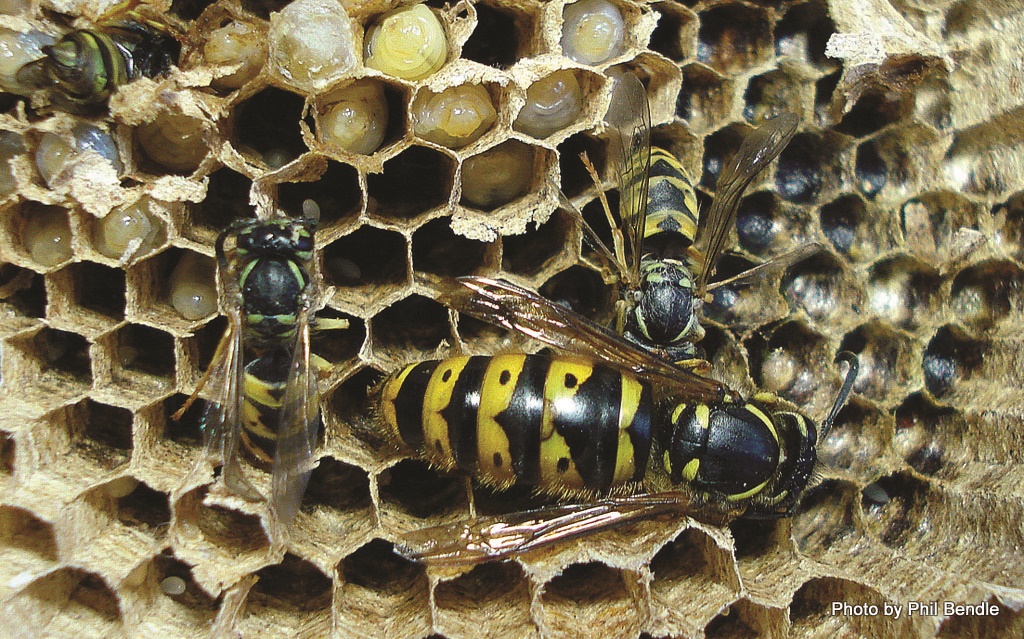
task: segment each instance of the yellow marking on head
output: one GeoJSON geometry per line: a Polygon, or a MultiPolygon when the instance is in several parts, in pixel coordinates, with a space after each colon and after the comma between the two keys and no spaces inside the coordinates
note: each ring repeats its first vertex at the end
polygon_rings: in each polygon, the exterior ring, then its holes
{"type": "Polygon", "coordinates": [[[513,468],[508,436],[496,420],[497,415],[507,408],[512,398],[526,359],[526,355],[521,354],[498,355],[492,358],[482,380],[477,425],[478,468],[481,475],[480,479],[489,485],[506,486],[511,485],[517,479],[513,468]],[[495,464],[496,455],[501,461],[500,465],[495,464]]]}
{"type": "Polygon", "coordinates": [[[688,482],[692,482],[699,471],[700,463],[700,459],[694,458],[685,464],[681,472],[682,479],[688,482]]]}
{"type": "Polygon", "coordinates": [[[593,365],[585,361],[559,357],[552,360],[545,382],[544,393],[545,408],[542,423],[541,437],[542,441],[552,435],[554,431],[552,412],[560,401],[572,399],[577,394],[579,387],[593,374],[593,365]]]}
{"type": "Polygon", "coordinates": [[[468,356],[448,358],[440,362],[428,381],[425,393],[422,417],[424,441],[423,451],[427,460],[440,465],[451,465],[455,458],[451,449],[448,424],[440,413],[451,404],[453,387],[469,360],[468,356]]]}
{"type": "Polygon", "coordinates": [[[632,441],[627,430],[635,418],[639,407],[644,387],[632,376],[622,375],[621,396],[618,427],[618,442],[615,471],[613,477],[613,485],[618,485],[629,481],[635,475],[635,453],[632,441]]]}

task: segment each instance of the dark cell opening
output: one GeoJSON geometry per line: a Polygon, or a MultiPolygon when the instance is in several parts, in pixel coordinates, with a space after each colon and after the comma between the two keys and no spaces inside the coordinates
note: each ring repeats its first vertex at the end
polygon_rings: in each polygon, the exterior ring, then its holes
{"type": "Polygon", "coordinates": [[[384,173],[372,173],[367,176],[368,195],[375,200],[377,206],[370,212],[386,218],[410,219],[446,202],[451,191],[454,162],[448,157],[432,149],[414,146],[384,164],[384,173]]]}
{"type": "Polygon", "coordinates": [[[307,150],[301,136],[299,123],[302,119],[303,98],[296,94],[271,87],[267,88],[239,104],[236,110],[234,138],[240,152],[255,155],[254,159],[273,169],[288,163],[307,150]]]}
{"type": "Polygon", "coordinates": [[[439,218],[424,225],[414,233],[412,244],[413,268],[417,271],[448,277],[471,274],[482,266],[488,244],[466,238],[453,232],[448,218],[439,218]]]}
{"type": "Polygon", "coordinates": [[[406,282],[406,247],[405,238],[396,232],[383,230],[368,226],[362,226],[353,232],[334,241],[324,248],[324,275],[329,284],[346,287],[370,286],[384,284],[400,284],[406,282]]]}

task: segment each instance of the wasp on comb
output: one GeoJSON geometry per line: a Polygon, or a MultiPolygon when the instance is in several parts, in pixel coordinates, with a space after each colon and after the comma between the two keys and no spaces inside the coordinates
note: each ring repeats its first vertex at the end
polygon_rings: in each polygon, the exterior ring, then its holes
{"type": "Polygon", "coordinates": [[[297,512],[311,472],[313,455],[320,423],[317,367],[325,364],[309,351],[311,322],[319,330],[348,328],[347,320],[312,318],[321,294],[313,263],[315,227],[320,210],[309,200],[303,205],[308,217],[301,219],[278,218],[236,221],[217,237],[216,247],[222,300],[229,322],[210,365],[191,397],[171,418],[179,419],[207,383],[215,385],[216,397],[208,403],[201,422],[205,453],[192,475],[206,472],[206,461],[221,465],[224,484],[232,492],[251,501],[261,500],[261,495],[244,476],[238,457],[243,448],[257,465],[272,470],[271,508],[280,521],[287,523],[297,512]]]}
{"type": "Polygon", "coordinates": [[[128,8],[129,3],[122,3],[100,20],[95,29],[73,29],[54,44],[42,47],[45,57],[23,65],[16,73],[19,83],[34,90],[45,91],[53,103],[65,110],[75,113],[90,113],[102,108],[112,93],[119,87],[141,77],[156,77],[165,73],[178,62],[183,37],[179,29],[169,24],[166,16],[147,18],[142,11],[128,8]]]}
{"type": "MultiPolygon", "coordinates": [[[[614,216],[602,190],[599,194],[614,242],[610,249],[564,195],[561,204],[580,221],[588,242],[611,268],[613,276],[622,286],[614,329],[634,343],[669,360],[690,367],[703,365],[695,345],[705,335],[698,316],[708,293],[718,286],[750,278],[770,268],[779,268],[817,252],[822,247],[811,243],[728,280],[709,287],[708,282],[736,216],[741,196],[749,184],[784,149],[795,134],[799,119],[786,112],[764,123],[745,138],[736,154],[720,170],[713,204],[703,220],[699,220],[696,194],[691,177],[677,159],[667,151],[650,145],[651,120],[647,94],[640,80],[632,74],[616,75],[613,103],[606,117],[612,134],[610,155],[619,191],[618,218],[614,216]]],[[[601,185],[596,171],[585,154],[583,160],[596,184],[601,185]]]]}
{"type": "Polygon", "coordinates": [[[577,314],[530,291],[505,282],[479,277],[461,277],[440,294],[449,307],[529,336],[557,349],[559,355],[502,355],[491,357],[456,357],[411,365],[384,380],[374,393],[388,435],[436,467],[462,470],[482,483],[500,490],[523,484],[546,496],[578,503],[416,531],[402,538],[399,553],[433,564],[470,564],[507,558],[559,541],[599,531],[628,521],[668,514],[693,515],[717,522],[735,517],[774,518],[790,516],[813,475],[819,441],[826,437],[856,378],[857,357],[845,352],[838,357],[850,365],[844,382],[820,429],[803,414],[779,408],[781,400],[765,392],[745,401],[724,385],[664,359],[577,314]]]}

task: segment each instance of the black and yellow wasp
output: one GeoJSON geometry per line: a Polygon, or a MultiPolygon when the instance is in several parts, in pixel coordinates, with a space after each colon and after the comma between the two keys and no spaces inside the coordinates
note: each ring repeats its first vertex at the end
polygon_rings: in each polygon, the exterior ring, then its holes
{"type": "Polygon", "coordinates": [[[524,484],[544,495],[577,503],[415,531],[402,539],[398,550],[407,556],[435,564],[469,564],[506,558],[555,542],[602,530],[628,521],[662,515],[694,515],[717,522],[735,517],[774,518],[791,516],[816,467],[818,441],[826,437],[855,380],[859,365],[851,353],[839,355],[851,368],[821,428],[799,413],[779,408],[781,400],[765,392],[745,401],[723,384],[670,362],[568,309],[511,283],[479,277],[461,277],[439,293],[449,307],[529,336],[560,351],[555,355],[508,354],[489,357],[456,357],[411,365],[384,380],[374,394],[387,435],[438,468],[462,470],[485,485],[501,490],[524,484]]]}
{"type": "Polygon", "coordinates": [[[42,47],[44,57],[24,65],[16,72],[19,82],[30,89],[45,91],[50,102],[62,109],[76,113],[90,113],[102,108],[112,93],[119,87],[141,77],[155,77],[165,73],[178,62],[181,49],[182,32],[167,22],[167,16],[147,18],[142,11],[128,8],[129,3],[121,3],[100,20],[95,28],[71,30],[54,44],[42,47]]]}
{"type": "Polygon", "coordinates": [[[256,464],[272,470],[271,508],[281,522],[294,518],[309,479],[320,422],[316,356],[310,352],[310,326],[314,321],[317,329],[347,328],[346,320],[312,318],[321,294],[313,265],[315,216],[302,219],[279,218],[238,220],[217,238],[216,247],[222,304],[230,322],[216,350],[212,362],[193,394],[172,418],[179,419],[207,382],[215,385],[216,397],[208,403],[201,422],[206,452],[193,474],[208,473],[207,461],[221,465],[224,484],[231,492],[255,502],[262,496],[244,476],[238,455],[242,447],[256,464]]]}
{"type": "MultiPolygon", "coordinates": [[[[707,285],[727,236],[736,219],[740,199],[747,186],[784,149],[795,134],[799,120],[795,115],[782,113],[748,134],[735,155],[720,170],[713,205],[700,224],[694,184],[678,160],[666,150],[651,147],[649,106],[646,91],[638,78],[630,74],[616,75],[612,106],[606,117],[611,133],[610,155],[619,190],[618,219],[614,216],[602,191],[598,190],[612,234],[613,245],[610,249],[564,195],[561,202],[581,223],[589,243],[611,268],[621,287],[614,329],[638,345],[672,361],[690,366],[701,364],[695,344],[705,336],[699,317],[708,292],[719,285],[749,279],[817,252],[822,247],[812,243],[722,283],[707,285]]],[[[601,181],[586,155],[582,158],[596,183],[601,181]]]]}

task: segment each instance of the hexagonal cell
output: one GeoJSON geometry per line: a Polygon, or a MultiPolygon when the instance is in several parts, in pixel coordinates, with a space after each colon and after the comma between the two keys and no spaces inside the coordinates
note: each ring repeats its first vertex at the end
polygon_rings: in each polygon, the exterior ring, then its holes
{"type": "Polygon", "coordinates": [[[551,638],[579,637],[580,628],[586,628],[595,636],[634,636],[639,632],[641,623],[640,612],[633,604],[633,590],[636,585],[636,577],[629,572],[612,568],[596,562],[582,564],[574,564],[568,567],[544,586],[541,597],[541,618],[551,638]]]}
{"type": "Polygon", "coordinates": [[[568,308],[579,314],[597,321],[609,314],[614,304],[614,292],[606,286],[600,275],[591,269],[580,266],[573,266],[553,276],[537,289],[539,294],[568,308]]]}
{"type": "Polygon", "coordinates": [[[775,26],[775,53],[781,57],[799,60],[826,70],[839,66],[837,62],[825,56],[825,48],[828,40],[835,31],[835,25],[829,17],[826,3],[820,0],[813,0],[789,8],[784,17],[775,26]]]}
{"type": "Polygon", "coordinates": [[[296,636],[301,632],[313,636],[325,636],[330,633],[332,589],[331,580],[315,566],[287,552],[280,564],[264,567],[256,573],[258,580],[249,592],[245,605],[245,613],[238,622],[237,629],[240,633],[275,633],[282,636],[296,636]]]}
{"type": "MultiPolygon", "coordinates": [[[[729,126],[713,133],[705,138],[704,154],[702,163],[704,170],[702,174],[700,184],[709,190],[716,186],[718,177],[725,162],[730,161],[738,150],[749,130],[739,126],[729,126]]],[[[780,163],[780,173],[783,168],[780,163]]]]}
{"type": "Polygon", "coordinates": [[[165,332],[147,326],[136,324],[126,324],[101,340],[107,352],[107,356],[115,368],[115,377],[119,376],[116,371],[128,371],[127,376],[134,378],[136,373],[157,377],[169,383],[173,383],[175,374],[175,351],[173,338],[165,332]]]}
{"type": "Polygon", "coordinates": [[[369,321],[376,350],[396,352],[429,351],[438,347],[442,341],[450,337],[447,309],[437,302],[418,295],[413,295],[391,305],[369,321]]]}
{"type": "Polygon", "coordinates": [[[203,443],[202,419],[206,406],[206,402],[202,400],[194,401],[179,420],[171,418],[187,400],[187,396],[179,393],[171,396],[162,402],[164,417],[164,430],[163,437],[187,447],[200,447],[203,443]]]}
{"type": "Polygon", "coordinates": [[[132,413],[128,410],[87,399],[77,405],[78,411],[83,419],[80,424],[70,425],[73,433],[80,433],[81,438],[77,443],[77,450],[91,458],[105,468],[112,469],[128,461],[133,447],[132,434],[132,413]]]}
{"type": "Polygon", "coordinates": [[[482,139],[486,139],[480,144],[486,144],[488,135],[496,130],[497,112],[503,109],[507,100],[502,86],[493,82],[467,83],[463,82],[434,90],[425,87],[418,90],[410,106],[410,119],[413,132],[418,138],[434,144],[452,149],[463,149],[482,139]]]}
{"type": "Polygon", "coordinates": [[[705,533],[696,529],[687,529],[659,550],[649,565],[654,577],[650,587],[654,613],[664,617],[669,624],[683,626],[695,619],[708,618],[721,609],[723,603],[732,599],[739,590],[739,578],[734,569],[732,557],[728,550],[721,548],[705,533]]]}
{"type": "Polygon", "coordinates": [[[187,207],[185,222],[179,232],[183,235],[211,245],[218,235],[235,220],[254,216],[254,210],[248,203],[253,180],[225,166],[209,175],[209,185],[205,199],[201,202],[187,207]]]}
{"type": "Polygon", "coordinates": [[[579,156],[584,152],[600,173],[606,163],[605,147],[600,141],[585,133],[578,133],[568,138],[557,147],[558,151],[561,180],[560,185],[562,192],[571,198],[578,196],[594,187],[594,183],[579,156]]]}
{"type": "Polygon", "coordinates": [[[796,135],[779,157],[775,183],[779,193],[784,199],[801,204],[806,204],[818,201],[824,195],[841,186],[841,179],[838,173],[842,164],[841,159],[846,151],[844,142],[840,137],[828,132],[820,135],[812,132],[804,132],[796,135]]]}
{"type": "Polygon", "coordinates": [[[922,393],[915,393],[907,398],[895,411],[896,427],[893,443],[894,451],[906,460],[909,465],[922,474],[950,478],[967,459],[969,448],[965,445],[970,437],[967,425],[956,409],[937,405],[922,393]]]}
{"type": "Polygon", "coordinates": [[[876,481],[878,487],[888,496],[887,500],[870,503],[865,511],[865,518],[870,530],[881,542],[890,547],[903,549],[913,554],[911,546],[918,547],[928,538],[938,534],[930,524],[930,509],[939,498],[931,496],[932,490],[925,481],[905,473],[895,473],[876,481]]]}
{"type": "Polygon", "coordinates": [[[344,226],[354,223],[359,214],[361,206],[361,191],[356,170],[351,166],[328,160],[326,170],[317,180],[309,182],[288,182],[280,184],[278,188],[278,200],[280,207],[290,215],[297,218],[303,217],[303,202],[307,199],[312,199],[318,205],[320,213],[318,229],[332,228],[338,226],[344,226]]]}
{"type": "Polygon", "coordinates": [[[568,249],[577,243],[572,219],[568,213],[556,211],[547,222],[521,235],[508,236],[502,237],[502,256],[501,267],[503,271],[521,274],[527,276],[534,276],[541,272],[558,257],[565,255],[568,249]]]}
{"type": "Polygon", "coordinates": [[[209,595],[196,581],[191,566],[177,558],[169,550],[165,550],[151,561],[147,568],[147,583],[149,587],[149,611],[138,630],[140,635],[176,632],[183,636],[208,630],[215,618],[220,607],[220,600],[209,595]]]}
{"type": "Polygon", "coordinates": [[[975,370],[981,366],[989,346],[985,341],[973,339],[957,326],[949,325],[940,328],[929,342],[925,350],[922,362],[925,386],[935,397],[942,397],[952,390],[958,382],[970,377],[975,370]]]}
{"type": "Polygon", "coordinates": [[[740,204],[736,220],[738,239],[742,248],[756,255],[764,255],[767,250],[776,245],[778,237],[792,237],[793,233],[787,229],[790,220],[782,210],[781,203],[776,194],[765,191],[745,197],[740,204]]]}
{"type": "Polygon", "coordinates": [[[772,46],[771,25],[768,17],[762,9],[736,4],[730,4],[703,11],[700,15],[700,28],[698,34],[697,59],[727,74],[738,74],[769,60],[773,52],[772,46]]]}
{"type": "Polygon", "coordinates": [[[788,616],[786,610],[778,608],[767,608],[742,598],[710,621],[704,628],[704,636],[708,639],[754,639],[755,637],[770,636],[775,629],[784,627],[788,616]]]}
{"type": "Polygon", "coordinates": [[[135,309],[127,318],[131,321],[154,325],[186,333],[202,320],[217,311],[216,264],[214,259],[205,255],[184,249],[172,248],[129,266],[126,275],[129,305],[135,309]]]}
{"type": "MultiPolygon", "coordinates": [[[[365,419],[365,410],[368,403],[368,393],[382,378],[382,373],[370,367],[364,367],[346,379],[332,390],[328,399],[329,412],[338,418],[341,423],[350,424],[357,420],[365,419]]],[[[363,433],[356,431],[357,436],[363,433]]]]}
{"type": "Polygon", "coordinates": [[[454,474],[446,475],[429,467],[426,463],[411,459],[402,461],[386,470],[378,479],[379,485],[379,495],[382,506],[396,508],[419,519],[423,519],[466,509],[466,494],[462,477],[454,474]]]}
{"type": "Polygon", "coordinates": [[[269,546],[269,540],[258,516],[247,514],[216,505],[207,506],[202,504],[209,487],[204,486],[184,496],[174,506],[179,520],[188,521],[197,527],[205,541],[225,555],[234,558],[233,563],[237,565],[243,555],[254,556],[261,556],[269,546]]]}
{"type": "MultiPolygon", "coordinates": [[[[751,374],[760,388],[785,395],[792,402],[808,409],[816,393],[824,400],[823,391],[827,390],[826,380],[819,379],[817,372],[822,369],[821,363],[832,361],[833,355],[826,339],[813,331],[800,321],[790,321],[775,330],[770,336],[762,365],[752,357],[751,374]]],[[[823,400],[819,405],[825,405],[823,400]]]]}
{"type": "Polygon", "coordinates": [[[367,174],[367,188],[369,197],[368,212],[380,218],[390,221],[412,222],[417,216],[447,202],[452,189],[455,164],[451,158],[433,149],[413,145],[385,163],[383,173],[367,174]]]}
{"type": "Polygon", "coordinates": [[[765,119],[784,112],[799,114],[802,101],[802,95],[805,90],[804,81],[782,70],[776,70],[755,77],[750,80],[744,95],[743,117],[752,124],[758,125],[765,119]]]}
{"type": "Polygon", "coordinates": [[[859,138],[873,133],[891,124],[902,120],[909,115],[913,105],[908,96],[880,90],[868,90],[861,94],[858,99],[834,129],[840,132],[859,138]]]}
{"type": "Polygon", "coordinates": [[[6,259],[40,272],[48,271],[70,259],[73,253],[71,240],[72,236],[69,219],[69,212],[62,207],[48,206],[33,201],[25,201],[5,211],[0,229],[0,233],[6,236],[5,243],[14,249],[14,254],[6,259]]]}
{"type": "Polygon", "coordinates": [[[306,493],[303,498],[303,504],[308,507],[322,506],[336,510],[349,511],[369,509],[371,505],[369,478],[365,470],[328,457],[324,457],[319,460],[317,467],[312,471],[306,493]]]}
{"type": "Polygon", "coordinates": [[[314,354],[326,360],[332,367],[328,370],[317,370],[321,377],[335,373],[339,369],[347,367],[358,357],[358,353],[366,339],[366,329],[365,322],[358,318],[336,311],[330,307],[326,307],[315,314],[311,321],[311,336],[312,350],[314,354]],[[337,329],[333,327],[323,328],[321,322],[343,320],[348,322],[348,327],[344,329],[337,329]]]}
{"type": "Polygon", "coordinates": [[[693,57],[695,54],[694,45],[696,41],[698,24],[697,18],[693,13],[673,2],[660,2],[653,5],[654,10],[659,14],[658,23],[651,37],[649,45],[651,50],[658,52],[677,63],[693,57]]]}
{"type": "Polygon", "coordinates": [[[490,245],[455,234],[451,229],[450,220],[446,218],[439,218],[423,225],[414,234],[412,240],[412,250],[413,270],[448,277],[471,274],[477,272],[485,262],[490,245]]]}
{"type": "Polygon", "coordinates": [[[783,294],[793,309],[803,309],[812,320],[828,323],[834,323],[840,313],[856,307],[860,301],[860,292],[839,260],[827,252],[820,252],[790,267],[782,279],[781,288],[783,294]]]}
{"type": "Polygon", "coordinates": [[[951,309],[955,315],[969,327],[978,331],[989,331],[995,328],[998,323],[1012,314],[1019,314],[1024,307],[1024,301],[1021,297],[1024,284],[1024,274],[1019,266],[1007,260],[990,260],[962,270],[953,280],[951,291],[951,309]]]}
{"type": "Polygon", "coordinates": [[[134,528],[148,531],[152,534],[162,531],[168,526],[171,520],[170,504],[168,495],[152,488],[144,482],[131,480],[135,485],[130,491],[116,499],[116,508],[117,518],[122,524],[134,528]]]}
{"type": "Polygon", "coordinates": [[[858,356],[861,369],[854,387],[855,391],[885,405],[895,404],[905,396],[904,390],[918,380],[918,352],[916,340],[904,333],[893,329],[887,323],[872,321],[859,327],[844,337],[841,344],[841,350],[855,352],[858,356]]]}
{"type": "Polygon", "coordinates": [[[8,263],[2,263],[0,267],[0,309],[11,309],[14,315],[33,318],[45,318],[47,299],[44,277],[40,274],[31,271],[8,263]]]}
{"type": "Polygon", "coordinates": [[[405,133],[405,106],[408,102],[407,89],[390,81],[373,78],[340,83],[327,93],[316,96],[314,110],[316,122],[315,135],[329,153],[370,155],[401,140],[405,133]]]}
{"type": "Polygon", "coordinates": [[[677,101],[676,110],[677,115],[685,120],[692,129],[699,130],[709,130],[724,120],[731,109],[735,86],[733,81],[722,77],[716,72],[701,64],[693,64],[682,68],[683,84],[677,101]]]}
{"type": "Polygon", "coordinates": [[[48,397],[50,401],[60,398],[70,399],[87,393],[92,384],[92,375],[89,345],[86,339],[78,334],[42,327],[38,332],[18,334],[5,344],[4,359],[8,360],[5,371],[17,371],[28,384],[24,388],[26,395],[32,394],[45,403],[48,397]]]}
{"type": "Polygon", "coordinates": [[[159,111],[153,120],[138,124],[134,130],[134,147],[137,151],[135,158],[138,167],[145,172],[157,175],[163,175],[169,172],[184,175],[193,174],[210,151],[204,139],[209,124],[202,119],[185,115],[169,110],[159,111]]]}
{"type": "MultiPolygon", "coordinates": [[[[94,330],[100,330],[124,319],[126,304],[126,287],[125,274],[122,270],[108,267],[92,262],[77,262],[51,275],[51,284],[68,293],[69,301],[75,308],[62,306],[55,314],[61,314],[67,317],[75,317],[78,325],[84,325],[94,330]]],[[[55,304],[59,298],[54,297],[55,304]]]]}
{"type": "Polygon", "coordinates": [[[431,627],[428,578],[424,567],[401,557],[394,552],[392,544],[380,539],[374,539],[344,559],[337,568],[342,581],[337,587],[337,598],[345,604],[338,609],[338,624],[350,632],[367,636],[420,636],[428,634],[431,627]]]}
{"type": "Polygon", "coordinates": [[[1005,203],[995,205],[993,212],[997,225],[996,240],[1012,256],[1018,260],[1024,260],[1024,192],[1018,192],[1007,199],[1005,203]]]}
{"type": "Polygon", "coordinates": [[[869,272],[869,281],[866,289],[869,307],[879,316],[902,328],[913,331],[927,321],[934,312],[933,306],[941,284],[941,277],[935,269],[909,256],[898,255],[879,262],[872,266],[869,272]]]}
{"type": "Polygon", "coordinates": [[[888,184],[888,174],[889,168],[885,160],[881,155],[878,145],[875,140],[871,139],[858,146],[855,161],[855,174],[858,188],[867,198],[872,199],[888,184]]]}
{"type": "Polygon", "coordinates": [[[519,7],[504,5],[495,2],[475,4],[478,21],[477,25],[462,49],[462,58],[475,61],[485,65],[505,69],[509,68],[521,59],[530,57],[537,53],[537,42],[535,36],[535,16],[519,7]]]}
{"type": "Polygon", "coordinates": [[[6,597],[14,594],[19,588],[19,582],[29,575],[41,573],[55,564],[58,558],[53,528],[50,524],[41,520],[28,510],[9,506],[0,506],[0,578],[0,596],[6,597]]]}
{"type": "MultiPolygon", "coordinates": [[[[718,261],[712,279],[711,302],[703,307],[703,316],[728,326],[735,331],[761,326],[781,319],[789,314],[789,307],[777,292],[777,277],[771,274],[750,270],[760,265],[738,255],[724,254],[718,261]],[[734,277],[739,279],[725,284],[718,284],[734,277]]],[[[785,268],[783,261],[777,262],[778,266],[772,266],[776,261],[770,260],[764,263],[765,268],[778,272],[785,268]]]]}
{"type": "MultiPolygon", "coordinates": [[[[512,563],[480,565],[455,579],[438,583],[434,593],[434,599],[437,610],[437,625],[456,635],[476,636],[482,627],[494,636],[521,636],[524,630],[531,627],[530,596],[529,580],[520,566],[512,563]],[[466,613],[473,609],[473,614],[466,613]]],[[[533,634],[528,630],[528,636],[533,634]]]]}
{"type": "Polygon", "coordinates": [[[835,250],[852,259],[860,261],[874,258],[882,244],[880,233],[875,217],[867,214],[865,203],[858,195],[846,194],[821,207],[820,212],[820,223],[822,230],[835,250]]]}
{"type": "Polygon", "coordinates": [[[922,192],[919,196],[905,202],[900,211],[899,219],[907,246],[920,257],[934,264],[960,260],[968,256],[976,247],[980,239],[977,233],[969,233],[980,230],[985,215],[983,206],[959,193],[947,191],[922,192]]]}
{"type": "Polygon", "coordinates": [[[791,628],[792,635],[809,635],[815,632],[824,632],[834,636],[916,636],[920,634],[915,625],[915,618],[904,615],[898,620],[889,615],[865,613],[869,606],[875,606],[880,614],[886,603],[892,603],[874,589],[853,581],[831,577],[810,579],[794,595],[790,608],[791,628]],[[841,608],[833,609],[838,604],[841,608]]]}
{"type": "MultiPolygon", "coordinates": [[[[275,169],[289,163],[307,150],[298,125],[302,118],[304,99],[297,94],[272,87],[268,87],[236,105],[232,139],[237,149],[259,164],[275,169]]],[[[307,122],[311,127],[313,122],[307,122]]]]}
{"type": "Polygon", "coordinates": [[[373,291],[381,288],[398,289],[407,282],[408,272],[406,239],[398,233],[363,225],[353,232],[334,241],[323,248],[324,276],[328,284],[348,288],[359,288],[373,291]]]}
{"type": "Polygon", "coordinates": [[[826,480],[805,491],[798,510],[792,520],[792,535],[799,551],[813,557],[821,557],[830,553],[846,552],[850,546],[863,538],[855,523],[855,512],[861,500],[861,494],[857,487],[846,481],[826,480]]]}
{"type": "Polygon", "coordinates": [[[462,168],[461,205],[485,211],[491,211],[507,204],[526,194],[539,176],[539,169],[547,165],[543,156],[549,152],[515,140],[510,140],[465,160],[462,168]]]}
{"type": "Polygon", "coordinates": [[[929,149],[940,143],[938,133],[926,126],[912,123],[891,127],[862,143],[857,148],[855,172],[859,189],[871,200],[888,187],[893,190],[894,196],[924,188],[935,173],[931,155],[921,153],[919,149],[929,149]]]}
{"type": "Polygon", "coordinates": [[[889,457],[889,447],[892,442],[892,419],[888,412],[868,402],[853,396],[839,413],[828,436],[818,443],[818,458],[823,468],[832,469],[858,477],[866,477],[884,471],[890,462],[889,457]]]}
{"type": "Polygon", "coordinates": [[[124,632],[122,613],[114,590],[98,575],[80,569],[65,567],[49,573],[34,580],[8,603],[19,611],[19,617],[33,627],[46,629],[48,635],[60,637],[82,636],[105,637],[122,636],[124,632]]]}
{"type": "Polygon", "coordinates": [[[526,89],[526,101],[513,123],[513,129],[537,139],[546,139],[560,136],[559,132],[577,125],[580,120],[588,120],[601,115],[594,112],[598,95],[605,83],[603,76],[583,70],[563,69],[540,78],[526,89]]]}

